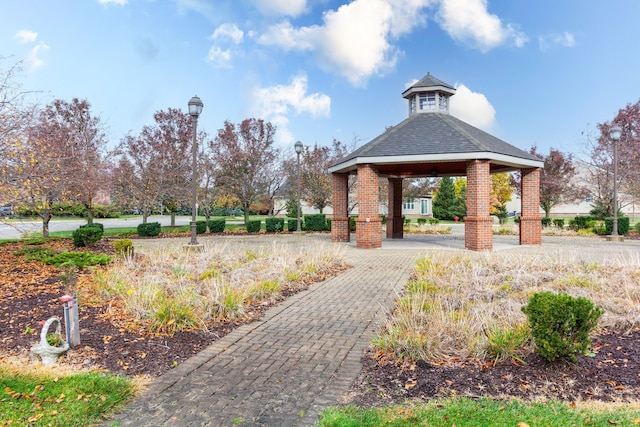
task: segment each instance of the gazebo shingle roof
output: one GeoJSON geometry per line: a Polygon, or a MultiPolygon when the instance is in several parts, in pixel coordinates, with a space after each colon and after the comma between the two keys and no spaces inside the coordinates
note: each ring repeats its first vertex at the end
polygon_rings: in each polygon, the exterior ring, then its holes
{"type": "Polygon", "coordinates": [[[408,160],[413,156],[419,156],[422,160],[427,161],[431,155],[436,156],[439,161],[454,161],[467,158],[464,154],[471,155],[475,158],[492,158],[491,154],[513,158],[513,163],[521,163],[530,166],[539,166],[540,159],[501,140],[451,115],[440,113],[420,113],[414,114],[348,155],[330,167],[332,171],[342,171],[349,164],[353,166],[359,158],[378,159],[370,163],[385,163],[385,159],[392,163],[392,157],[402,157],[408,160]]]}

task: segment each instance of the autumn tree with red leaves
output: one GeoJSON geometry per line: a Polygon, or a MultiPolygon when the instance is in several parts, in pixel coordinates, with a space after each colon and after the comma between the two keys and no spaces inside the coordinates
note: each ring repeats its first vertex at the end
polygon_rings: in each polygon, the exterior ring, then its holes
{"type": "Polygon", "coordinates": [[[21,71],[21,62],[5,66],[6,58],[0,56],[0,205],[17,204],[20,194],[17,190],[21,171],[27,166],[26,161],[31,158],[31,154],[26,152],[28,135],[31,124],[37,112],[36,106],[27,104],[27,95],[31,92],[22,90],[21,86],[16,80],[21,71]]]}
{"type": "Polygon", "coordinates": [[[248,220],[251,208],[263,196],[268,193],[278,159],[279,149],[273,145],[276,129],[271,123],[265,122],[261,119],[249,118],[236,125],[226,120],[223,128],[219,130],[216,139],[209,144],[210,151],[215,154],[215,159],[218,165],[219,174],[216,179],[217,185],[221,193],[233,195],[239,200],[244,213],[245,224],[248,220]]]}
{"type": "Polygon", "coordinates": [[[313,147],[305,146],[300,156],[300,170],[298,174],[297,159],[295,156],[288,156],[290,159],[283,162],[283,168],[287,178],[290,199],[295,200],[297,188],[297,179],[301,180],[301,199],[318,210],[321,214],[324,208],[332,205],[332,181],[331,174],[328,169],[331,165],[335,163],[346,155],[348,151],[348,147],[339,140],[333,139],[331,146],[322,146],[314,145],[313,147]]]}
{"type": "Polygon", "coordinates": [[[158,157],[157,171],[160,182],[160,200],[165,208],[171,213],[171,226],[175,226],[175,212],[181,205],[189,202],[190,193],[189,189],[192,177],[191,150],[193,129],[190,115],[177,109],[170,108],[165,111],[159,111],[154,114],[155,125],[143,129],[146,138],[150,140],[158,157]]]}
{"type": "Polygon", "coordinates": [[[154,125],[144,126],[138,136],[128,135],[122,141],[123,157],[114,171],[113,189],[119,200],[128,200],[142,211],[144,224],[156,205],[163,204],[172,214],[172,225],[175,221],[175,210],[184,202],[188,201],[189,195],[188,187],[191,178],[190,153],[193,132],[189,115],[170,107],[167,111],[159,111],[154,114],[154,125]]]}
{"type": "Polygon", "coordinates": [[[104,131],[104,127],[99,117],[92,115],[90,103],[86,100],[75,98],[70,102],[58,99],[47,105],[40,115],[39,120],[34,130],[35,138],[40,141],[45,141],[49,148],[61,163],[62,197],[75,201],[85,206],[88,224],[93,223],[95,201],[100,192],[105,192],[108,188],[110,161],[111,153],[107,149],[107,141],[104,131]]]}
{"type": "MultiPolygon", "coordinates": [[[[584,191],[582,187],[575,182],[576,172],[573,160],[573,156],[551,148],[548,155],[544,155],[538,152],[536,146],[532,146],[529,153],[543,160],[544,164],[540,174],[540,207],[545,211],[545,217],[549,217],[551,210],[559,204],[572,202],[584,197],[584,191]]],[[[512,183],[517,194],[521,197],[521,175],[518,171],[517,173],[512,174],[512,183]]]]}
{"type": "Polygon", "coordinates": [[[620,109],[612,121],[597,124],[599,135],[595,141],[588,141],[590,164],[590,180],[593,188],[591,192],[594,197],[593,209],[603,216],[613,216],[613,142],[609,135],[609,130],[616,125],[623,129],[618,145],[618,192],[620,204],[628,203],[633,199],[640,199],[640,100],[634,104],[629,104],[624,108],[620,109]]]}
{"type": "Polygon", "coordinates": [[[40,217],[43,222],[43,235],[48,237],[48,225],[52,215],[51,206],[56,201],[72,200],[85,205],[88,222],[92,224],[93,216],[94,202],[100,191],[106,191],[109,169],[106,141],[99,118],[91,115],[88,101],[75,98],[70,102],[56,100],[49,104],[40,112],[23,139],[19,139],[12,145],[11,152],[10,168],[13,185],[11,190],[14,201],[23,205],[40,217]]]}

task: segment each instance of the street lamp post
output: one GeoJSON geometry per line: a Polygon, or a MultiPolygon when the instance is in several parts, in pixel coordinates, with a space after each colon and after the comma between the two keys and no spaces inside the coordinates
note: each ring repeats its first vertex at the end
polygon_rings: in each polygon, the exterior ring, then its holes
{"type": "Polygon", "coordinates": [[[297,227],[296,232],[301,234],[301,205],[300,201],[301,191],[300,166],[300,155],[303,149],[303,144],[299,141],[297,141],[294,146],[297,157],[297,227]]]}
{"type": "Polygon", "coordinates": [[[613,239],[616,239],[618,235],[618,197],[617,193],[618,171],[618,143],[620,139],[622,132],[621,127],[616,125],[609,129],[609,137],[613,140],[613,165],[614,169],[613,176],[614,181],[613,184],[613,216],[612,233],[613,239]]]}
{"type": "Polygon", "coordinates": [[[197,245],[196,233],[197,197],[198,178],[197,165],[197,124],[198,118],[203,108],[203,104],[199,97],[193,96],[188,103],[189,113],[192,119],[193,131],[192,154],[192,210],[191,233],[191,237],[190,246],[196,247],[197,245]]]}

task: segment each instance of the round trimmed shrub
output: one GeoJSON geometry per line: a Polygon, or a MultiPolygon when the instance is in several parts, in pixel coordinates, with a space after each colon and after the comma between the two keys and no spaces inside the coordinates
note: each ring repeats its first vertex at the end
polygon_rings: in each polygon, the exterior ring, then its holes
{"type": "Polygon", "coordinates": [[[140,237],[154,237],[159,235],[161,231],[161,224],[158,222],[153,222],[149,223],[142,223],[137,226],[137,232],[140,237]]]}
{"type": "Polygon", "coordinates": [[[540,292],[533,295],[530,299],[528,305],[522,307],[522,311],[527,315],[536,350],[539,354],[549,361],[553,361],[560,357],[569,357],[572,361],[576,361],[576,353],[585,354],[590,344],[590,333],[597,325],[598,320],[603,313],[603,309],[594,305],[591,301],[583,297],[576,298],[564,293],[540,292]]]}
{"type": "Polygon", "coordinates": [[[219,219],[211,220],[208,222],[208,226],[210,233],[220,233],[224,232],[225,227],[226,223],[226,221],[223,217],[223,219],[219,219]]]}

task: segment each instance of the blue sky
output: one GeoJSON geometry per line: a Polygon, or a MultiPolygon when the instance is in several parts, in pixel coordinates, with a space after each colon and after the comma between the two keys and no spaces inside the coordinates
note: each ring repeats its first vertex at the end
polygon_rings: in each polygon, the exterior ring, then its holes
{"type": "Polygon", "coordinates": [[[619,109],[640,99],[639,61],[640,3],[636,0],[586,1],[558,0],[350,0],[0,0],[0,56],[8,57],[4,66],[23,59],[23,71],[19,80],[25,90],[44,91],[37,96],[43,104],[56,99],[87,98],[108,127],[108,137],[116,142],[129,132],[138,133],[144,124],[152,124],[153,112],[171,107],[184,109],[191,96],[198,95],[205,105],[198,126],[213,136],[226,120],[237,122],[250,117],[261,117],[278,125],[277,144],[290,148],[297,139],[306,144],[328,145],[334,137],[348,144],[356,137],[363,144],[407,117],[407,105],[400,92],[428,72],[459,89],[451,101],[453,114],[525,150],[535,143],[542,152],[552,147],[579,155],[586,135],[594,131],[596,123],[612,119],[619,109]]]}

